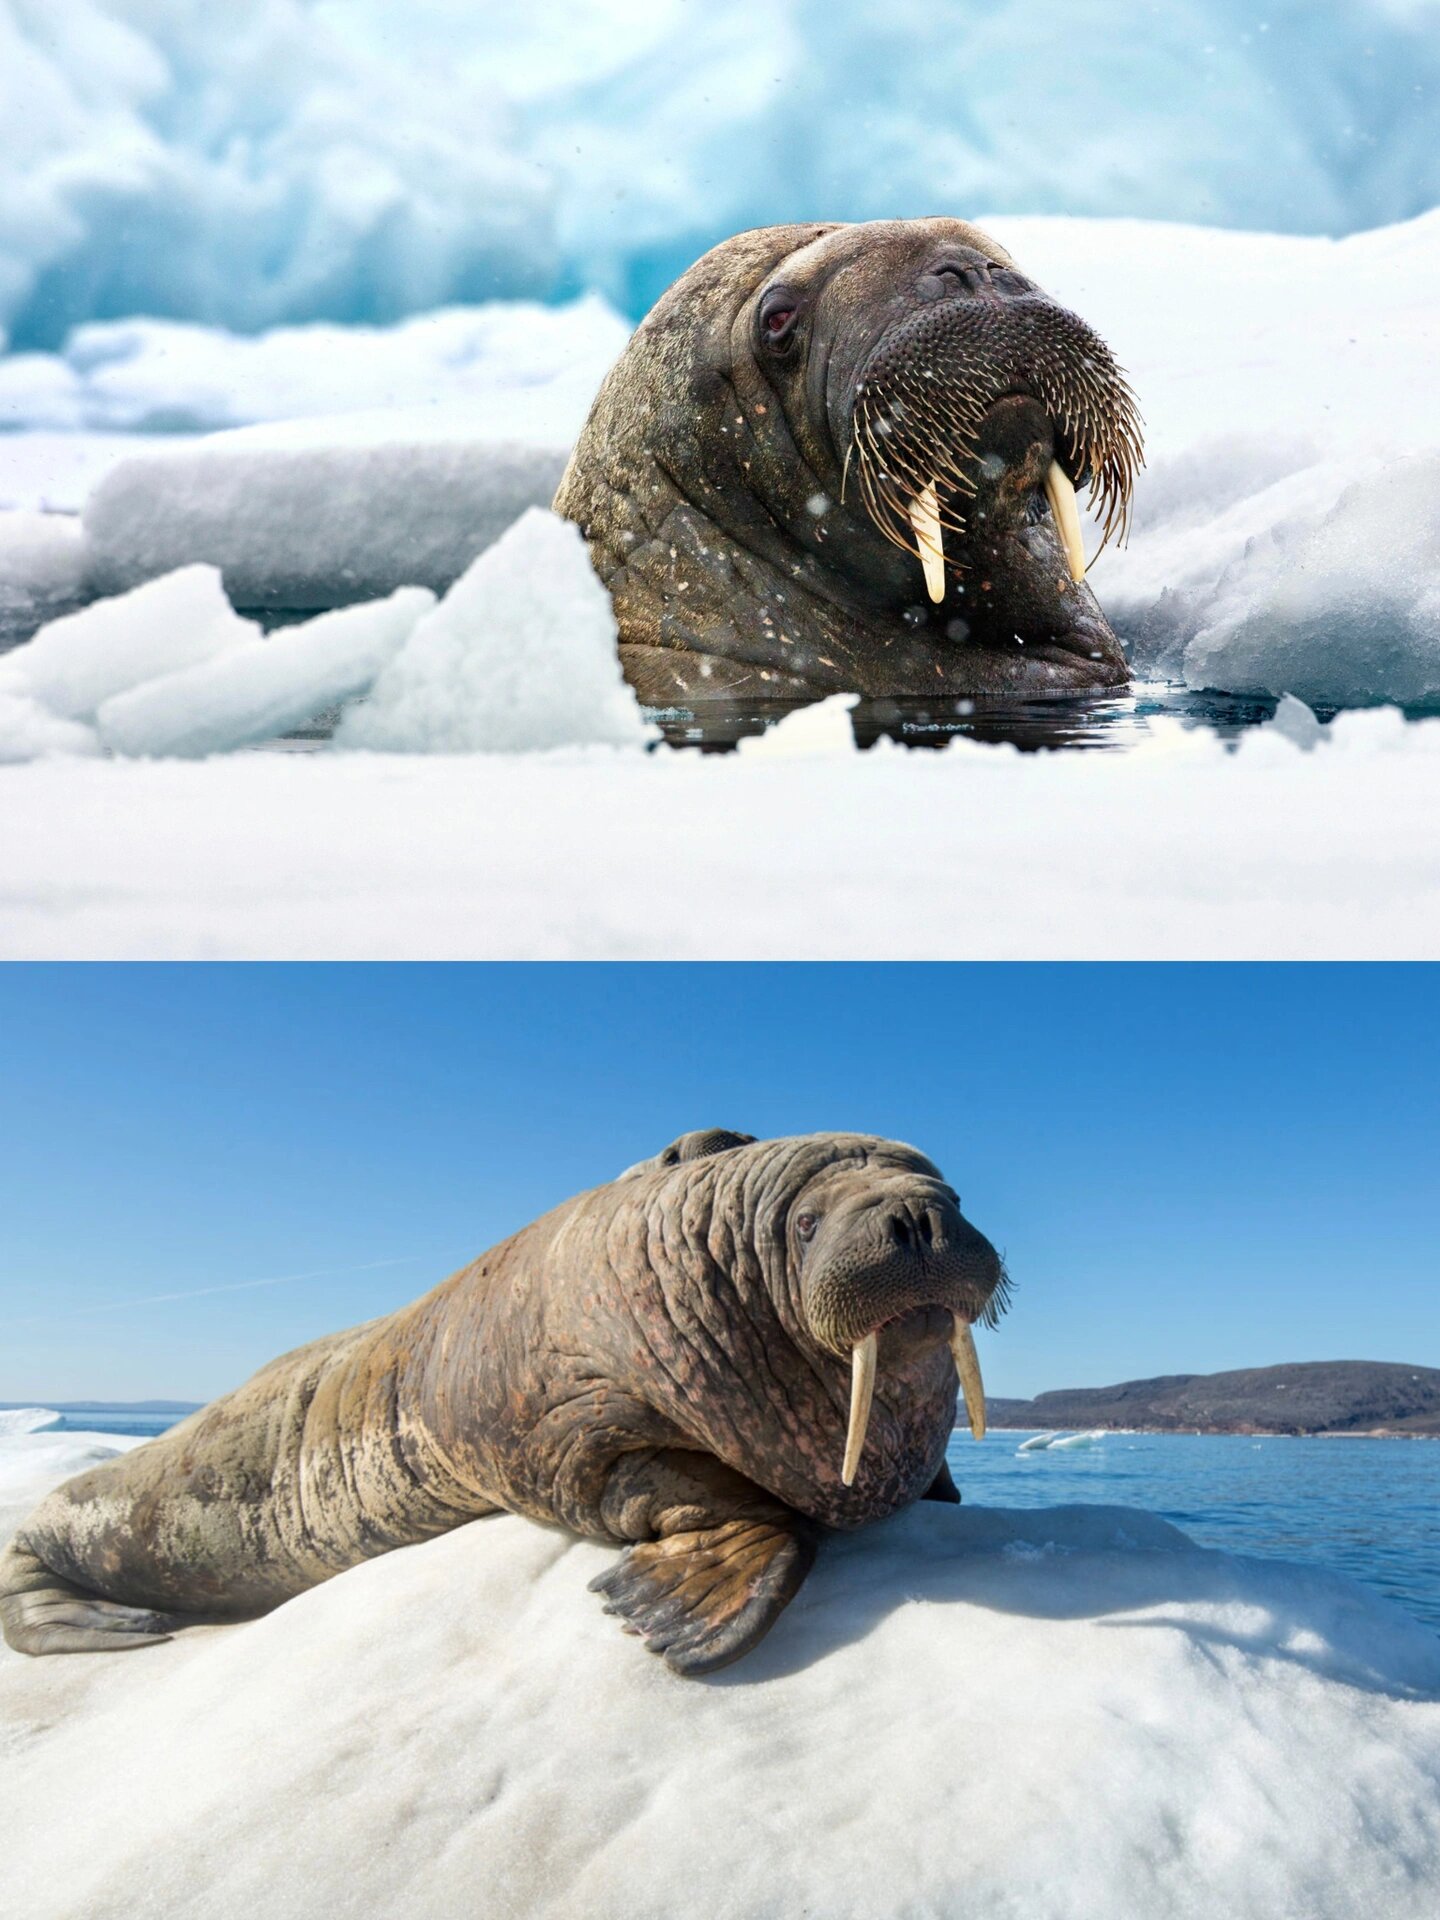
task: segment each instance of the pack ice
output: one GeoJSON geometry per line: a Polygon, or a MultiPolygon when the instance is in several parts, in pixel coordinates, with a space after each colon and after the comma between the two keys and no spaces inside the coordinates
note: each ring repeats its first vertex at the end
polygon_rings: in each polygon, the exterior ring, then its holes
{"type": "MultiPolygon", "coordinates": [[[[614,1551],[501,1515],[349,1571],[252,1624],[196,1629],[146,1652],[32,1661],[0,1646],[0,1786],[7,1812],[6,1895],[26,1920],[175,1920],[397,1913],[429,1920],[469,1911],[528,1920],[671,1920],[677,1914],[868,1920],[877,1914],[1002,1915],[1008,1920],[1211,1920],[1220,1912],[1240,1920],[1413,1920],[1440,1901],[1440,1642],[1397,1608],[1339,1575],[1205,1551],[1150,1514],[1116,1507],[991,1510],[922,1505],[857,1535],[829,1539],[803,1592],[754,1655],[708,1682],[682,1682],[616,1628],[584,1587],[614,1551]]],[[[15,1473],[0,1465],[8,1515],[87,1456],[80,1434],[15,1473]]]]}

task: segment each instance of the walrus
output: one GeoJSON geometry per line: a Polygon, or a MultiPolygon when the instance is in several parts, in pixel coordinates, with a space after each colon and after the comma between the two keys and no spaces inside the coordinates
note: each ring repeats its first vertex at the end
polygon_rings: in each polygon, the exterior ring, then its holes
{"type": "Polygon", "coordinates": [[[706,254],[659,299],[604,382],[555,495],[555,510],[578,524],[616,609],[623,670],[642,702],[657,707],[760,697],[1051,697],[1128,683],[1126,656],[1087,585],[1076,490],[1091,487],[1104,540],[1124,533],[1143,441],[1135,399],[1109,348],[1085,322],[1042,292],[991,237],[961,219],[784,225],[739,234],[706,254]]]}
{"type": "Polygon", "coordinates": [[[194,1621],[252,1617],[368,1559],[502,1509],[624,1548],[616,1563],[591,1583],[609,1611],[682,1675],[703,1675],[736,1659],[759,1641],[804,1581],[823,1528],[856,1529],[925,1496],[959,1498],[944,1465],[960,1381],[976,1432],[983,1432],[984,1396],[970,1328],[1002,1311],[1007,1285],[1001,1261],[929,1159],[896,1141],[840,1132],[771,1141],[716,1128],[683,1136],[655,1158],[547,1213],[399,1312],[296,1349],[159,1438],[62,1484],[27,1519],[0,1558],[0,1619],[9,1645],[31,1655],[151,1646],[194,1621]]]}

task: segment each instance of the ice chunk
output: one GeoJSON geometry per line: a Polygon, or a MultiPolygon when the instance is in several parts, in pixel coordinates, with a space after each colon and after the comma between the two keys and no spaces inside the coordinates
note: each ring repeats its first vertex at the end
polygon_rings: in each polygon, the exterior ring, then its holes
{"type": "Polygon", "coordinates": [[[237,616],[225,596],[218,568],[199,565],[186,567],[119,597],[104,600],[46,624],[30,642],[0,659],[0,692],[29,696],[63,718],[92,719],[103,702],[147,680],[205,661],[256,636],[258,626],[237,616]]]}
{"type": "Polygon", "coordinates": [[[17,615],[38,613],[48,618],[48,611],[82,599],[86,595],[84,542],[78,517],[69,514],[11,510],[0,512],[0,644],[7,623],[17,615]]]}
{"type": "Polygon", "coordinates": [[[129,755],[197,757],[276,737],[331,707],[365,692],[404,642],[416,622],[434,603],[434,596],[423,588],[404,588],[383,601],[337,610],[295,627],[233,647],[197,665],[146,682],[105,702],[96,718],[100,739],[112,751],[129,755]]]}
{"type": "Polygon", "coordinates": [[[592,570],[579,529],[547,511],[532,508],[457,582],[437,608],[418,623],[400,654],[378,679],[370,700],[347,711],[335,735],[336,745],[406,752],[516,752],[569,744],[641,745],[649,731],[619,669],[615,620],[608,595],[592,570]]]}
{"type": "Polygon", "coordinates": [[[87,502],[84,517],[91,579],[99,591],[112,593],[191,562],[206,561],[220,568],[232,602],[245,607],[326,608],[418,584],[442,591],[530,505],[549,505],[565,463],[565,449],[446,441],[284,449],[223,439],[122,465],[107,475],[87,502]]]}
{"type": "Polygon", "coordinates": [[[1313,710],[1288,692],[1279,701],[1271,724],[1284,737],[1303,751],[1309,751],[1326,738],[1326,732],[1313,710]]]}
{"type": "Polygon", "coordinates": [[[854,699],[841,693],[789,713],[762,734],[751,736],[741,741],[738,751],[747,758],[844,755],[854,750],[854,737],[850,714],[854,699]]]}
{"type": "Polygon", "coordinates": [[[1302,700],[1358,704],[1382,700],[1420,702],[1440,697],[1440,452],[1398,461],[1348,487],[1316,525],[1277,529],[1267,538],[1252,541],[1221,582],[1217,604],[1184,653],[1184,676],[1190,686],[1293,694],[1302,700]]]}
{"type": "Polygon", "coordinates": [[[36,1407],[0,1408],[0,1440],[13,1435],[33,1433],[58,1426],[63,1418],[62,1414],[52,1409],[36,1407]]]}
{"type": "Polygon", "coordinates": [[[15,691],[0,678],[0,764],[10,764],[65,754],[94,754],[100,750],[93,727],[76,721],[59,717],[27,693],[15,691]]]}

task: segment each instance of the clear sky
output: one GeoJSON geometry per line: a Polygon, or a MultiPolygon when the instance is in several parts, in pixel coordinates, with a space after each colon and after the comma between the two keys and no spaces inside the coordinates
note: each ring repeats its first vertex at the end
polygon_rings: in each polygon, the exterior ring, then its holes
{"type": "Polygon", "coordinates": [[[5,966],[0,983],[0,1400],[210,1398],[286,1348],[404,1303],[530,1217],[698,1126],[723,1125],[762,1135],[849,1128],[909,1139],[940,1163],[973,1220],[1005,1251],[1017,1289],[1011,1314],[981,1346],[990,1390],[1002,1393],[1320,1357],[1440,1363],[1436,1174],[1440,1159],[1440,1017],[1433,969],[1348,966],[556,966],[5,966]]]}

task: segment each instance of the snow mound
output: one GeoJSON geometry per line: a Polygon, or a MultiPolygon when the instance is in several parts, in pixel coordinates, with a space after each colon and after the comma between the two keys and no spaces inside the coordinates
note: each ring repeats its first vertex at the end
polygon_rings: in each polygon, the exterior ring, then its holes
{"type": "Polygon", "coordinates": [[[11,1436],[38,1432],[57,1426],[64,1416],[56,1410],[37,1407],[0,1409],[0,1443],[11,1436]]]}
{"type": "Polygon", "coordinates": [[[227,592],[237,605],[259,608],[328,608],[418,584],[442,592],[530,506],[549,506],[566,463],[567,449],[446,440],[278,448],[239,434],[117,465],[93,492],[84,510],[87,576],[93,591],[109,595],[196,561],[220,567],[227,592]]]}
{"type": "Polygon", "coordinates": [[[87,755],[99,752],[99,744],[93,728],[83,723],[58,717],[38,700],[5,684],[0,679],[0,765],[23,763],[56,755],[87,755]]]}
{"type": "Polygon", "coordinates": [[[404,644],[417,620],[434,605],[434,596],[423,588],[403,588],[384,601],[334,611],[265,639],[248,640],[196,665],[149,681],[107,700],[96,715],[100,741],[112,752],[134,756],[202,756],[272,739],[307,722],[324,710],[363,694],[404,644]]]}
{"type": "MultiPolygon", "coordinates": [[[[143,1442],[139,1437],[79,1431],[59,1431],[48,1428],[34,1431],[0,1430],[0,1541],[5,1540],[52,1486],[143,1442]]],[[[0,1747],[4,1746],[4,1735],[0,1733],[0,1747]]]]}
{"type": "Polygon", "coordinates": [[[0,511],[0,636],[15,617],[38,614],[43,617],[85,597],[85,549],[79,521],[74,515],[31,511],[0,511]]]}
{"type": "Polygon", "coordinates": [[[781,1914],[988,1913],[1020,1920],[1192,1920],[1221,1911],[1243,1920],[1411,1920],[1440,1896],[1440,1642],[1398,1610],[1337,1575],[1201,1551],[1149,1514],[1101,1506],[1015,1512],[921,1506],[859,1535],[828,1540],[802,1593],[756,1653],[708,1683],[679,1681],[604,1615],[585,1585],[614,1551],[501,1515],[359,1567],[250,1625],[194,1630],[143,1655],[31,1661],[0,1648],[0,1785],[8,1812],[7,1896],[31,1920],[118,1920],[142,1896],[149,1920],[267,1913],[283,1920],[348,1912],[655,1920],[695,1911],[758,1920],[781,1914]],[[86,1845],[63,1844],[82,1806],[86,1845]]]}
{"type": "Polygon", "coordinates": [[[903,4],[878,14],[868,0],[746,0],[703,10],[675,0],[536,0],[522,9],[411,0],[398,38],[389,0],[199,8],[137,0],[13,0],[0,13],[0,322],[23,347],[53,345],[79,322],[144,313],[254,330],[317,318],[382,322],[439,305],[598,286],[638,313],[688,260],[723,235],[770,221],[886,217],[938,207],[1138,215],[1283,230],[1338,231],[1406,218],[1440,198],[1432,119],[1440,51],[1428,0],[1332,0],[1321,35],[1304,9],[1271,9],[1261,21],[1246,0],[1178,0],[1146,15],[1144,34],[1117,31],[1113,0],[994,0],[983,8],[903,4]]]}
{"type": "Polygon", "coordinates": [[[396,659],[380,675],[369,700],[347,711],[335,733],[335,746],[401,752],[523,752],[569,745],[641,745],[650,734],[618,665],[616,625],[608,594],[595,575],[578,528],[547,511],[533,507],[469,568],[436,609],[420,620],[396,659]]]}

